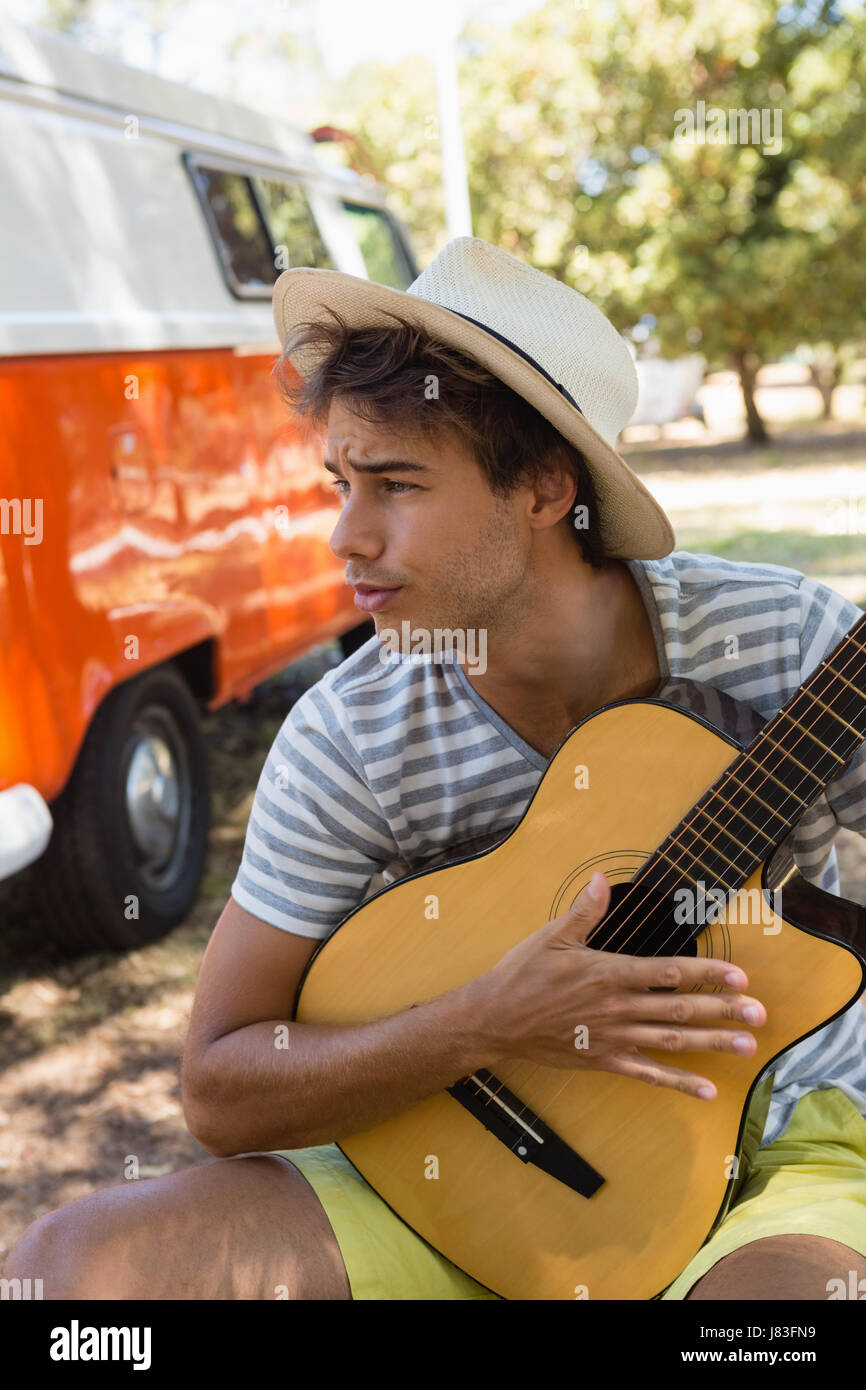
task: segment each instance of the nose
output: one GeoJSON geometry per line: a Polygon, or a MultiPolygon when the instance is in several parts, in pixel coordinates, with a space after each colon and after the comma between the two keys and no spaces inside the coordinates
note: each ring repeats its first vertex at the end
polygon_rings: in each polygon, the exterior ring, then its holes
{"type": "Polygon", "coordinates": [[[378,529],[373,525],[369,508],[365,509],[358,496],[346,498],[337,523],[328,543],[333,553],[340,559],[349,560],[356,556],[375,558],[381,555],[384,545],[383,539],[378,529]]]}

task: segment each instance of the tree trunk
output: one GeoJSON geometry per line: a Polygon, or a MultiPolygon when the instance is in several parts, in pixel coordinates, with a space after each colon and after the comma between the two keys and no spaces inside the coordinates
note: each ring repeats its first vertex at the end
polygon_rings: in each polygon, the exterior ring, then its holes
{"type": "Polygon", "coordinates": [[[810,365],[810,374],[812,382],[819,391],[822,398],[822,419],[829,420],[833,418],[832,406],[833,394],[842,374],[842,365],[836,359],[831,367],[810,365]]]}
{"type": "Polygon", "coordinates": [[[754,398],[755,385],[760,362],[753,353],[740,349],[732,354],[734,365],[739,377],[746,415],[748,440],[755,446],[767,446],[771,442],[762,418],[759,413],[754,398]]]}

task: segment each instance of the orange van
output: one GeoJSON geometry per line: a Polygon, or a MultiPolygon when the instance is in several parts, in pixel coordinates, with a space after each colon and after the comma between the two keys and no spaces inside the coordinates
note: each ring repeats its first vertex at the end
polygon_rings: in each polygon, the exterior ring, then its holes
{"type": "Polygon", "coordinates": [[[279,350],[271,316],[272,284],[291,264],[335,268],[405,289],[419,273],[404,230],[385,207],[382,189],[367,177],[325,163],[309,136],[274,118],[84,51],[68,40],[3,21],[0,34],[0,503],[0,897],[10,908],[16,883],[37,881],[39,927],[75,949],[128,947],[160,936],[185,917],[201,879],[209,825],[208,775],[200,715],[241,696],[310,648],[339,636],[346,652],[373,628],[359,619],[341,564],[327,546],[340,509],[321,467],[321,446],[288,417],[269,374],[279,350]]]}

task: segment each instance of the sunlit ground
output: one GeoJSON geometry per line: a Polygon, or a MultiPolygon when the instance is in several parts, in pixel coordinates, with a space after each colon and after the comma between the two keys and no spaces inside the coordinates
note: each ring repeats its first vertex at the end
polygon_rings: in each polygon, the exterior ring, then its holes
{"type": "Polygon", "coordinates": [[[828,584],[861,606],[866,602],[866,393],[861,385],[838,387],[834,397],[834,419],[828,423],[813,418],[821,402],[816,389],[801,380],[803,370],[789,365],[765,369],[755,400],[773,438],[769,448],[751,448],[741,443],[744,425],[741,398],[732,374],[721,374],[703,386],[698,396],[708,419],[706,429],[695,419],[666,425],[662,435],[655,426],[634,427],[628,431],[622,452],[672,519],[679,549],[708,552],[728,558],[790,566],[828,584]]]}

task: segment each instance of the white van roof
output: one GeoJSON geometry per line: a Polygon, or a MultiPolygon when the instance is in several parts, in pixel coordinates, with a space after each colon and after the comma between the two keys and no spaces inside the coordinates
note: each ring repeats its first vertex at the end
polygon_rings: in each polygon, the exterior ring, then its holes
{"type": "MultiPolygon", "coordinates": [[[[233,140],[316,166],[311,156],[316,144],[310,135],[288,122],[222,97],[204,92],[88,50],[69,37],[4,19],[0,25],[0,75],[63,96],[70,96],[115,109],[119,115],[134,113],[220,136],[221,141],[233,140]]],[[[335,166],[333,171],[357,183],[358,175],[335,166]]]]}
{"type": "Polygon", "coordinates": [[[5,206],[0,223],[0,357],[127,350],[227,346],[245,350],[279,350],[271,313],[270,291],[263,286],[250,297],[237,297],[228,286],[213,232],[199,199],[191,170],[199,165],[287,184],[293,198],[305,200],[317,234],[333,267],[364,278],[369,274],[344,205],[360,205],[387,214],[383,189],[371,179],[322,159],[311,136],[288,121],[84,50],[68,38],[0,19],[0,180],[5,206]]]}

